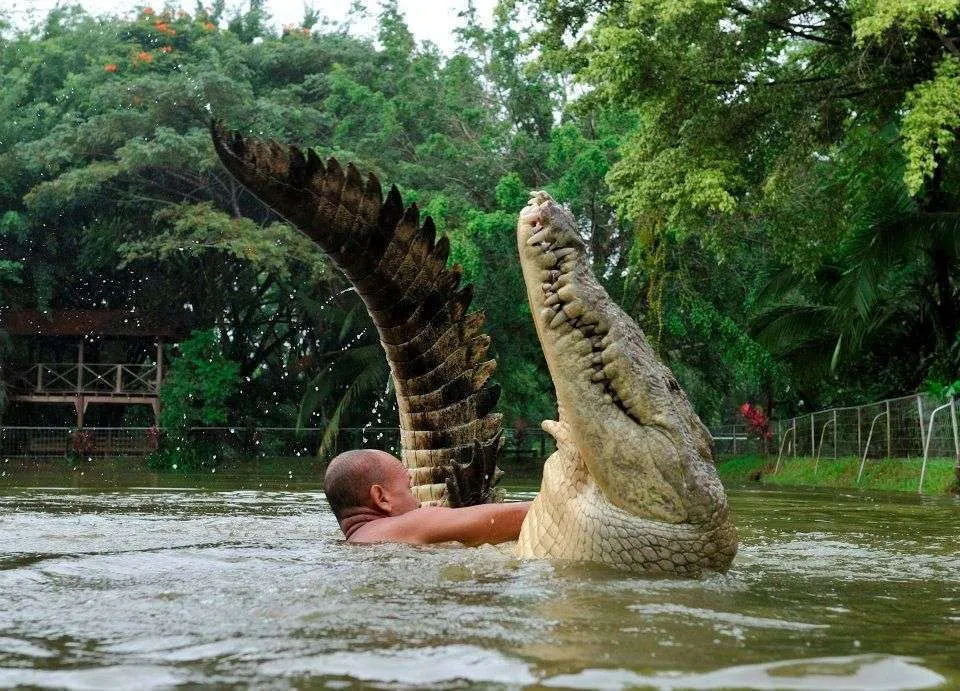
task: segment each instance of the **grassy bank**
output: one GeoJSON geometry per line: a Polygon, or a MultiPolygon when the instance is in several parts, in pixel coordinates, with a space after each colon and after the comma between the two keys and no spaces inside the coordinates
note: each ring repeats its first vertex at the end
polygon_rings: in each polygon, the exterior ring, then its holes
{"type": "MultiPolygon", "coordinates": [[[[922,463],[921,459],[899,459],[867,460],[861,480],[857,482],[860,460],[852,457],[837,459],[821,459],[817,465],[814,458],[788,458],[781,462],[779,470],[774,474],[775,457],[764,458],[756,455],[741,455],[718,463],[719,476],[726,485],[733,485],[756,481],[771,485],[824,487],[917,492],[922,463]]],[[[923,494],[939,495],[958,491],[954,459],[929,459],[927,465],[923,488],[923,494]]]]}

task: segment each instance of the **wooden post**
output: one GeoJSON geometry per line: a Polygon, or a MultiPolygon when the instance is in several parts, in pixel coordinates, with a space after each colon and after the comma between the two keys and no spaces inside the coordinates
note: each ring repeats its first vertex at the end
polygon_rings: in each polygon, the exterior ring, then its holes
{"type": "Polygon", "coordinates": [[[163,347],[162,339],[158,339],[157,343],[156,380],[156,393],[158,393],[162,382],[163,374],[162,376],[163,366],[163,358],[162,345],[163,347]]]}
{"type": "Polygon", "coordinates": [[[75,406],[77,413],[77,429],[83,428],[84,424],[85,408],[85,400],[83,395],[79,391],[75,399],[75,406]]]}
{"type": "Polygon", "coordinates": [[[735,457],[737,453],[737,446],[736,448],[737,440],[737,430],[736,425],[732,425],[733,433],[733,448],[732,453],[735,457]]]}
{"type": "Polygon", "coordinates": [[[892,458],[891,431],[890,401],[886,400],[886,431],[887,459],[892,458]]]}
{"type": "Polygon", "coordinates": [[[81,337],[79,348],[77,383],[77,389],[78,395],[83,389],[83,378],[84,356],[84,344],[85,338],[81,337]]]}
{"type": "Polygon", "coordinates": [[[122,374],[123,364],[117,364],[115,374],[115,393],[119,394],[122,393],[122,374]]]}

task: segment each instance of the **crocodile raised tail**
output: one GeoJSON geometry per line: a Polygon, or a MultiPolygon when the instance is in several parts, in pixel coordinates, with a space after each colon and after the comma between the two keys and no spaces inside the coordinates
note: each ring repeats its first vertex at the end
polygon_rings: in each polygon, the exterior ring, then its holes
{"type": "Polygon", "coordinates": [[[376,326],[393,375],[399,411],[403,462],[411,470],[414,491],[422,503],[443,503],[456,506],[489,502],[493,485],[502,473],[494,465],[500,444],[501,414],[491,412],[499,397],[499,387],[487,383],[497,364],[486,356],[490,338],[482,333],[483,313],[469,311],[473,287],[460,287],[460,266],[446,267],[449,249],[447,238],[436,239],[435,225],[428,216],[421,225],[416,204],[405,207],[395,186],[384,197],[375,174],[364,179],[352,163],[344,169],[333,157],[324,162],[313,152],[228,132],[217,122],[211,124],[215,148],[226,169],[254,194],[319,244],[348,278],[364,302],[376,326]]]}

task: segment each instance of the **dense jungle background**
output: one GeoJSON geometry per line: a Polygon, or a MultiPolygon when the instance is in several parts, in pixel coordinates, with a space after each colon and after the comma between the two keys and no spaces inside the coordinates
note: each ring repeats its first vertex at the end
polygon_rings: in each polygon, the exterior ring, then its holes
{"type": "MultiPolygon", "coordinates": [[[[183,331],[162,396],[167,422],[275,426],[388,426],[396,423],[386,366],[374,330],[355,293],[314,246],[234,182],[215,159],[208,131],[211,116],[242,130],[309,147],[375,172],[433,218],[476,289],[475,305],[486,312],[506,426],[525,427],[555,414],[550,380],[534,332],[515,255],[514,220],[530,189],[546,189],[575,212],[602,283],[643,328],[709,425],[732,419],[745,400],[761,405],[772,418],[949,385],[960,376],[960,144],[960,2],[945,0],[559,0],[501,2],[490,29],[468,8],[461,17],[458,53],[448,56],[416,40],[393,2],[368,9],[378,17],[378,36],[365,40],[307,10],[300,26],[275,27],[257,0],[238,8],[219,1],[190,13],[147,6],[120,18],[93,17],[78,8],[60,7],[34,27],[17,27],[0,12],[0,309],[113,309],[157,316],[183,331]]],[[[0,365],[14,356],[0,320],[0,365]]]]}

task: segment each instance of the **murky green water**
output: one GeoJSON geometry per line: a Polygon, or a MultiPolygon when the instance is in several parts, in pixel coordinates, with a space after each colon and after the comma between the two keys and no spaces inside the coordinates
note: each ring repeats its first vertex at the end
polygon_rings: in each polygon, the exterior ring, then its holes
{"type": "Polygon", "coordinates": [[[735,491],[730,494],[743,542],[732,572],[700,581],[648,580],[593,567],[517,561],[494,548],[467,549],[345,545],[318,491],[253,491],[21,489],[0,489],[0,687],[145,688],[203,684],[273,688],[363,685],[382,687],[536,685],[571,688],[960,688],[960,504],[945,500],[773,491],[735,491]]]}

